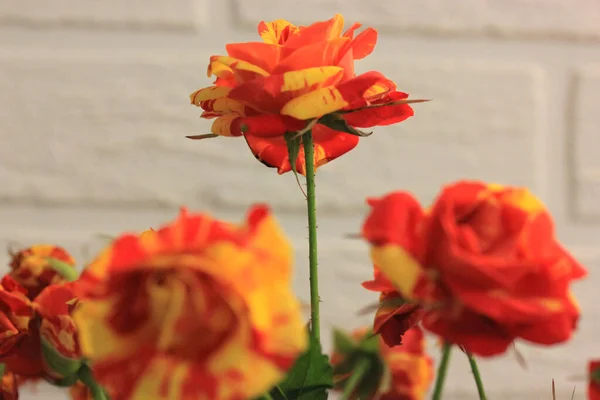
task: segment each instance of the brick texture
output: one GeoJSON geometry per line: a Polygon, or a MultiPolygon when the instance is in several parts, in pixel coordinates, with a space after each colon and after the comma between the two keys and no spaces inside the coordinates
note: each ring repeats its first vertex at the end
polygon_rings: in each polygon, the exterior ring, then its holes
{"type": "Polygon", "coordinates": [[[130,0],[126,1],[114,0],[97,1],[93,0],[54,0],[49,2],[38,0],[0,0],[0,24],[11,24],[38,27],[51,26],[75,26],[87,28],[113,28],[136,29],[145,28],[150,29],[191,30],[198,25],[203,23],[207,14],[206,0],[173,0],[169,1],[153,0],[130,0]]]}
{"type": "MultiPolygon", "coordinates": [[[[0,148],[0,177],[5,184],[0,187],[0,200],[42,203],[118,205],[177,206],[185,203],[194,206],[244,207],[251,201],[267,201],[279,208],[301,212],[304,208],[302,196],[291,174],[283,176],[255,161],[242,139],[221,138],[192,143],[183,135],[209,131],[209,122],[198,120],[198,110],[187,104],[187,93],[211,82],[198,72],[208,56],[196,62],[166,62],[162,53],[147,61],[98,54],[92,59],[78,58],[68,51],[23,58],[5,54],[0,57],[2,73],[0,77],[0,129],[12,135],[12,146],[0,148]],[[29,178],[21,179],[25,170],[29,178]]],[[[362,64],[363,70],[379,69],[407,84],[400,87],[416,96],[435,99],[430,103],[416,106],[418,116],[399,126],[376,129],[375,134],[363,140],[356,150],[319,170],[319,207],[325,212],[362,210],[365,197],[394,189],[407,188],[426,198],[432,197],[440,184],[454,179],[470,177],[535,187],[533,173],[537,161],[532,154],[537,127],[539,90],[542,78],[537,68],[517,65],[494,65],[431,61],[418,64],[394,64],[393,59],[377,58],[362,64]],[[511,163],[506,162],[506,154],[511,154],[511,163]],[[495,96],[482,96],[491,91],[495,96]]]]}
{"type": "Polygon", "coordinates": [[[275,0],[255,0],[251,2],[243,0],[236,0],[242,20],[249,26],[255,26],[256,21],[285,18],[303,23],[310,23],[317,16],[322,19],[330,18],[333,14],[342,12],[348,20],[357,21],[384,29],[386,32],[395,33],[405,32],[438,36],[454,35],[467,36],[497,36],[502,37],[553,38],[576,40],[600,40],[600,3],[595,0],[498,0],[411,0],[407,1],[385,0],[370,2],[359,0],[289,0],[284,2],[275,0]]]}
{"type": "Polygon", "coordinates": [[[571,149],[574,153],[572,157],[575,185],[576,190],[572,193],[577,217],[583,220],[600,219],[600,160],[599,156],[600,152],[599,130],[600,124],[600,116],[597,105],[597,97],[600,90],[600,66],[596,65],[583,68],[575,74],[574,91],[575,95],[572,119],[572,144],[571,149]]]}

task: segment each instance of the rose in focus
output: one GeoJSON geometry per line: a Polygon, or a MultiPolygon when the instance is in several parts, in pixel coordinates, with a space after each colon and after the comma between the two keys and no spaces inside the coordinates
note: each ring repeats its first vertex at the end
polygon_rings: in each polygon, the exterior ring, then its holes
{"type": "MultiPolygon", "coordinates": [[[[203,108],[202,118],[215,119],[210,132],[222,136],[244,136],[254,156],[265,165],[276,168],[280,174],[291,170],[285,134],[311,128],[315,146],[315,167],[320,166],[354,149],[363,133],[355,129],[399,123],[413,115],[413,110],[407,103],[408,94],[396,90],[396,84],[378,72],[372,71],[356,76],[353,61],[367,57],[373,50],[377,40],[377,32],[370,27],[355,35],[361,24],[356,23],[343,32],[344,18],[336,14],[332,19],[307,26],[296,26],[285,20],[259,23],[258,30],[263,42],[233,43],[226,46],[227,56],[212,56],[208,68],[208,76],[216,75],[214,86],[201,89],[190,95],[191,103],[203,108]]],[[[305,174],[305,158],[301,149],[295,167],[299,173],[305,174]]]]}
{"type": "Polygon", "coordinates": [[[378,318],[383,322],[376,327],[390,345],[399,343],[404,332],[416,319],[422,318],[423,326],[448,341],[463,346],[467,351],[484,356],[502,353],[517,338],[540,344],[549,345],[564,342],[570,338],[579,318],[579,308],[570,290],[570,283],[585,276],[587,272],[557,241],[551,216],[540,201],[525,189],[486,184],[479,182],[459,182],[444,188],[431,207],[424,210],[413,196],[405,192],[397,192],[369,201],[372,209],[363,227],[363,236],[372,244],[371,255],[376,268],[376,279],[364,285],[395,299],[395,304],[383,302],[378,318]]]}
{"type": "Polygon", "coordinates": [[[73,315],[80,333],[80,343],[83,354],[91,361],[94,375],[113,400],[179,398],[183,399],[206,398],[221,400],[251,398],[264,392],[279,381],[308,343],[298,301],[293,295],[290,287],[292,255],[290,245],[266,207],[259,206],[251,209],[244,224],[237,225],[217,220],[205,214],[191,214],[184,210],[177,220],[155,231],[147,231],[142,236],[125,234],[117,239],[85,270],[76,286],[77,302],[73,315]]]}

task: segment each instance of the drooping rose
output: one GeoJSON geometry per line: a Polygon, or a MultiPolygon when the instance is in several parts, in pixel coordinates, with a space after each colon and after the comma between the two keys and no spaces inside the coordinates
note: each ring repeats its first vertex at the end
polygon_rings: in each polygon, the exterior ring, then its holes
{"type": "MultiPolygon", "coordinates": [[[[190,95],[191,103],[203,109],[202,118],[215,119],[210,132],[222,136],[244,136],[254,156],[265,165],[276,168],[280,174],[290,171],[291,167],[284,134],[311,128],[315,146],[315,166],[320,166],[352,150],[358,143],[361,133],[355,129],[398,123],[412,116],[414,111],[407,103],[408,94],[396,90],[396,84],[378,72],[372,71],[356,76],[353,62],[368,56],[374,49],[378,33],[371,27],[354,36],[361,24],[356,23],[343,32],[344,18],[339,14],[327,21],[317,22],[307,26],[296,26],[285,20],[259,23],[258,30],[263,42],[235,43],[226,45],[227,55],[211,57],[207,76],[216,75],[214,86],[201,89],[190,95]]],[[[301,148],[296,165],[298,172],[305,174],[304,152],[301,148]]]]}
{"type": "MultiPolygon", "coordinates": [[[[560,343],[569,339],[577,325],[579,310],[570,289],[571,282],[584,276],[587,272],[557,241],[551,216],[540,201],[525,189],[473,182],[458,182],[443,189],[431,208],[424,210],[410,194],[401,191],[368,201],[373,209],[363,226],[363,235],[372,245],[371,255],[376,267],[396,288],[398,297],[408,304],[421,306],[423,326],[450,342],[461,345],[468,351],[485,356],[502,353],[517,338],[544,345],[560,343]]],[[[400,342],[405,325],[394,334],[388,331],[385,337],[390,345],[400,342]]],[[[394,309],[387,309],[388,314],[394,313],[394,309]]],[[[386,329],[383,323],[378,330],[386,329]]]]}
{"type": "Polygon", "coordinates": [[[182,212],[178,219],[156,231],[139,236],[126,234],[118,238],[85,270],[75,288],[78,302],[73,312],[83,355],[90,360],[96,379],[109,393],[112,400],[137,399],[149,400],[167,398],[229,400],[254,397],[264,392],[279,381],[308,343],[299,305],[290,288],[292,255],[290,245],[266,207],[259,206],[250,210],[245,224],[237,225],[217,220],[207,215],[182,212]]]}
{"type": "Polygon", "coordinates": [[[79,344],[77,329],[71,315],[72,302],[76,299],[73,289],[75,282],[51,285],[42,291],[35,301],[34,306],[40,322],[40,337],[44,352],[44,360],[47,379],[61,379],[75,374],[82,365],[82,356],[79,344]]]}

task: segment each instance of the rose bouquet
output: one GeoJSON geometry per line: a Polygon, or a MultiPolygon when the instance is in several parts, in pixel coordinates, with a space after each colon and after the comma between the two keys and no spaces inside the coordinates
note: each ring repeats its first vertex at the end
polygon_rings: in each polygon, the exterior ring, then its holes
{"type": "MultiPolygon", "coordinates": [[[[243,137],[255,158],[278,172],[304,176],[309,236],[310,320],[303,320],[300,303],[291,290],[292,247],[267,205],[253,205],[242,223],[236,224],[184,209],[176,219],[159,228],[117,236],[79,275],[75,260],[62,248],[54,245],[37,245],[12,253],[9,272],[0,281],[0,359],[2,374],[0,399],[17,399],[20,385],[42,379],[67,389],[73,399],[108,400],[295,400],[326,399],[331,391],[338,391],[342,399],[420,400],[431,391],[433,399],[441,399],[452,348],[457,348],[470,362],[479,399],[487,398],[475,357],[490,357],[504,353],[517,339],[548,346],[570,340],[579,320],[579,309],[569,286],[587,272],[557,241],[551,216],[542,203],[526,189],[463,179],[445,186],[431,205],[423,206],[406,190],[367,200],[371,208],[358,235],[372,247],[373,279],[363,283],[364,289],[381,294],[371,326],[351,332],[335,331],[332,357],[322,353],[320,328],[315,177],[316,169],[352,150],[367,133],[364,129],[403,122],[414,114],[410,104],[424,102],[398,90],[395,83],[377,71],[355,74],[354,61],[368,56],[374,50],[378,33],[357,23],[344,31],[344,18],[337,14],[330,20],[299,27],[283,19],[258,24],[259,42],[227,44],[226,55],[211,56],[207,75],[216,77],[213,85],[191,93],[190,102],[202,109],[202,118],[213,119],[211,134],[188,136],[195,140],[222,137],[243,137]],[[438,336],[442,355],[436,371],[425,347],[424,333],[438,336]]],[[[590,363],[589,399],[600,398],[598,362],[590,363]]]]}

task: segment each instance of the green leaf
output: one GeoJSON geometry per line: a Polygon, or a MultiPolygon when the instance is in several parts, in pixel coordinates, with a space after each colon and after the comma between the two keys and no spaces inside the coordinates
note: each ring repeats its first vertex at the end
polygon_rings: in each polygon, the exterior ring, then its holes
{"type": "Polygon", "coordinates": [[[89,367],[85,365],[79,370],[78,374],[79,378],[90,390],[93,400],[109,400],[109,397],[102,387],[97,383],[89,367]]]}
{"type": "Polygon", "coordinates": [[[348,354],[354,351],[356,347],[356,343],[354,341],[347,333],[343,331],[338,329],[334,329],[334,348],[335,352],[344,355],[348,354]]]}
{"type": "Polygon", "coordinates": [[[300,182],[296,166],[301,144],[302,136],[298,136],[297,132],[286,132],[284,136],[286,143],[288,151],[288,155],[290,164],[296,180],[299,187],[306,197],[306,193],[304,191],[300,182]]]}
{"type": "Polygon", "coordinates": [[[76,359],[72,359],[65,357],[56,351],[44,338],[41,339],[42,349],[42,353],[45,361],[50,369],[59,375],[64,377],[68,377],[76,373],[82,367],[82,360],[76,359]]]}
{"type": "Polygon", "coordinates": [[[311,337],[311,341],[308,350],[297,359],[294,365],[287,375],[284,381],[269,393],[274,400],[324,400],[328,398],[327,390],[333,388],[333,369],[329,362],[328,356],[323,354],[320,344],[311,337]]]}
{"type": "Polygon", "coordinates": [[[338,114],[328,114],[320,118],[318,122],[319,123],[337,131],[345,132],[346,133],[361,137],[365,137],[369,136],[374,132],[365,132],[357,129],[351,126],[338,114]]]}
{"type": "Polygon", "coordinates": [[[595,382],[598,383],[600,383],[600,368],[598,368],[590,372],[590,379],[595,382]]]}
{"type": "Polygon", "coordinates": [[[374,355],[378,355],[380,351],[379,335],[373,332],[370,332],[364,336],[358,345],[358,347],[362,352],[374,355]]]}
{"type": "Polygon", "coordinates": [[[78,279],[79,274],[75,267],[60,260],[54,258],[48,257],[46,260],[49,266],[53,269],[62,277],[67,281],[72,282],[78,279]]]}

